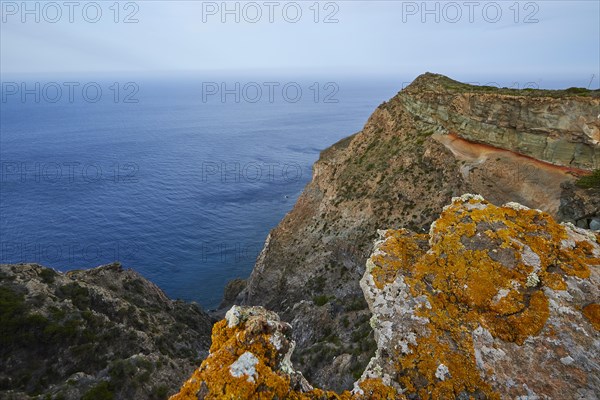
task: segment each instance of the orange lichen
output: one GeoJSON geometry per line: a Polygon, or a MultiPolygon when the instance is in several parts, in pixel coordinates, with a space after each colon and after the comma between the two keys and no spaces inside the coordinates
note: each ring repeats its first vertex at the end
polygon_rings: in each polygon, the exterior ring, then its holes
{"type": "Polygon", "coordinates": [[[593,246],[589,243],[584,241],[576,242],[576,243],[574,248],[569,250],[562,250],[559,267],[568,275],[575,276],[584,279],[589,278],[590,272],[588,265],[600,265],[600,258],[594,257],[592,252],[593,246]]]}
{"type": "Polygon", "coordinates": [[[384,385],[381,379],[377,379],[369,378],[371,379],[366,379],[359,383],[360,389],[362,389],[364,393],[363,395],[359,395],[354,398],[360,398],[376,400],[395,400],[400,398],[404,398],[404,396],[400,397],[396,391],[392,388],[388,386],[384,385]]]}
{"type": "Polygon", "coordinates": [[[269,340],[268,327],[256,320],[250,320],[255,326],[227,328],[227,321],[223,320],[214,325],[212,339],[211,354],[194,373],[191,378],[184,385],[179,393],[171,398],[175,400],[192,399],[198,399],[198,392],[207,391],[205,399],[234,398],[245,398],[249,396],[257,398],[285,397],[290,393],[290,382],[288,377],[277,374],[273,372],[277,351],[269,340]],[[248,351],[259,360],[255,367],[258,380],[244,375],[235,378],[230,371],[230,366],[243,354],[248,351]]]}
{"type": "Polygon", "coordinates": [[[524,342],[527,337],[537,335],[542,329],[549,315],[548,301],[545,295],[542,291],[536,291],[531,297],[528,306],[519,312],[508,316],[492,313],[487,313],[482,316],[484,324],[490,331],[492,335],[500,338],[506,341],[514,342],[520,345],[524,342]]]}
{"type": "MultiPolygon", "coordinates": [[[[396,389],[399,385],[405,394],[422,399],[501,398],[484,378],[490,371],[479,369],[475,358],[474,331],[488,332],[492,337],[522,345],[527,338],[538,335],[545,327],[550,314],[548,290],[566,290],[569,279],[585,279],[590,276],[591,266],[600,264],[591,242],[573,240],[580,237],[555,221],[546,213],[515,206],[496,207],[477,197],[464,197],[445,208],[428,235],[412,233],[406,230],[388,231],[367,264],[370,284],[381,290],[402,280],[402,290],[419,299],[418,305],[405,309],[408,321],[419,320],[422,326],[404,346],[389,346],[379,356],[380,368],[389,368],[384,375],[372,375],[394,379],[393,387],[385,385],[382,379],[365,379],[359,382],[355,391],[340,394],[311,387],[291,366],[288,360],[292,345],[287,324],[281,323],[276,315],[260,308],[239,309],[214,326],[210,355],[194,373],[172,400],[231,398],[274,399],[405,399],[396,389]],[[239,368],[242,359],[252,361],[251,368],[239,368]]],[[[596,329],[600,329],[600,304],[590,304],[581,311],[596,329]]],[[[549,336],[557,334],[551,326],[547,328],[549,336]]]]}
{"type": "Polygon", "coordinates": [[[471,332],[481,325],[495,337],[521,345],[528,337],[538,335],[549,317],[549,302],[542,289],[543,285],[554,290],[567,290],[563,275],[573,275],[584,279],[589,277],[589,266],[600,263],[592,254],[592,244],[578,241],[573,249],[563,248],[562,243],[568,237],[566,229],[545,213],[518,207],[496,207],[481,199],[471,198],[461,201],[456,201],[444,210],[432,229],[431,247],[428,252],[410,242],[415,235],[405,231],[389,232],[372,259],[371,274],[378,287],[394,282],[399,272],[415,297],[425,295],[431,307],[420,307],[417,311],[418,316],[428,319],[429,336],[418,337],[416,345],[411,345],[409,354],[398,354],[396,364],[399,381],[408,393],[416,394],[420,398],[455,398],[458,393],[474,394],[477,390],[488,398],[499,398],[483,380],[475,362],[471,332]],[[449,370],[448,379],[436,379],[435,372],[438,364],[444,364],[449,370]],[[420,249],[414,255],[406,254],[407,249],[420,249]]]}
{"type": "Polygon", "coordinates": [[[394,258],[387,258],[383,255],[377,255],[373,257],[374,266],[371,271],[376,287],[382,289],[385,285],[393,282],[397,275],[399,270],[413,264],[424,252],[419,245],[419,241],[426,242],[429,235],[421,234],[415,234],[405,229],[395,231],[387,231],[386,236],[386,244],[395,248],[398,252],[394,254],[394,258]]]}
{"type": "Polygon", "coordinates": [[[170,400],[225,399],[268,399],[317,400],[404,399],[394,389],[384,385],[380,379],[368,379],[358,384],[364,393],[353,394],[345,390],[340,394],[315,388],[302,391],[299,385],[292,384],[292,379],[301,379],[289,375],[293,372],[283,365],[290,344],[289,339],[285,337],[286,325],[262,315],[251,315],[230,328],[226,319],[215,324],[213,328],[212,343],[209,356],[184,384],[179,393],[172,396],[170,400]],[[232,367],[245,354],[250,359],[256,361],[251,367],[252,375],[240,372],[232,373],[232,367]]]}
{"type": "Polygon", "coordinates": [[[550,289],[557,290],[566,290],[567,288],[566,282],[564,280],[559,274],[547,272],[542,283],[545,286],[549,287],[550,289]]]}
{"type": "Polygon", "coordinates": [[[583,308],[583,314],[590,322],[594,328],[595,329],[600,331],[600,305],[592,303],[583,308]]]}

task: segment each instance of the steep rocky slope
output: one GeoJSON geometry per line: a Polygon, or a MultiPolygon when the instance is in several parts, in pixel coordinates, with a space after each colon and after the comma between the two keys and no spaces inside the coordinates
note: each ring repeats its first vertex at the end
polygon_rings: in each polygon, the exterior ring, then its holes
{"type": "Polygon", "coordinates": [[[159,288],[131,270],[124,270],[118,263],[92,269],[72,271],[65,274],[34,264],[13,265],[0,265],[0,398],[7,399],[41,398],[46,399],[164,399],[177,390],[180,381],[185,378],[206,355],[209,346],[212,320],[195,305],[169,300],[159,288]]]}
{"type": "Polygon", "coordinates": [[[376,109],[362,131],[324,150],[313,169],[313,177],[293,209],[270,234],[245,287],[233,303],[248,305],[261,305],[278,312],[284,320],[290,321],[298,347],[293,359],[310,380],[321,387],[338,390],[350,388],[374,352],[375,343],[369,322],[370,316],[359,283],[378,227],[405,228],[424,233],[451,198],[466,192],[479,193],[495,204],[515,201],[587,227],[600,218],[598,210],[578,200],[597,197],[593,189],[579,189],[572,184],[577,176],[598,167],[600,92],[577,91],[517,91],[465,85],[440,75],[424,74],[396,96],[376,109]]]}
{"type": "Polygon", "coordinates": [[[171,400],[238,398],[353,399],[596,399],[600,389],[600,259],[600,234],[568,224],[558,224],[549,214],[511,202],[498,208],[477,195],[465,195],[453,199],[427,233],[421,234],[402,229],[380,231],[360,283],[371,312],[370,323],[375,332],[377,350],[351,391],[337,393],[314,388],[290,362],[295,345],[290,325],[281,321],[276,314],[261,307],[232,307],[214,329],[210,355],[171,400]]]}

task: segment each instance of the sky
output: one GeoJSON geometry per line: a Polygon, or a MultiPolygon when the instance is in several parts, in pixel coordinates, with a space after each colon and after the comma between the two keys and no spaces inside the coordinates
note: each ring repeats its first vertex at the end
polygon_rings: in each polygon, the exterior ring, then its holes
{"type": "Polygon", "coordinates": [[[531,79],[536,81],[566,78],[583,86],[598,87],[600,71],[600,5],[599,1],[366,1],[231,1],[227,2],[185,1],[75,1],[68,4],[64,1],[2,1],[0,5],[1,19],[0,42],[0,72],[4,77],[21,74],[98,73],[172,74],[199,71],[244,71],[249,73],[366,75],[414,75],[427,71],[442,73],[454,77],[497,76],[507,80],[531,79]]]}

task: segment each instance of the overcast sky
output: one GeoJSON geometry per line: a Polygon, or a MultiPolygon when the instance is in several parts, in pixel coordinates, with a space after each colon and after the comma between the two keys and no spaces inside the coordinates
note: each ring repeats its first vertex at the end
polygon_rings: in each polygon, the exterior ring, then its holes
{"type": "Polygon", "coordinates": [[[413,74],[429,71],[461,76],[478,74],[546,79],[568,77],[584,83],[596,75],[594,86],[598,86],[600,63],[600,1],[521,1],[427,2],[425,11],[422,2],[382,1],[321,1],[316,8],[313,1],[228,2],[227,7],[234,12],[225,15],[222,2],[180,1],[143,1],[119,3],[118,13],[113,1],[79,2],[72,9],[61,2],[28,2],[30,14],[23,10],[22,3],[3,0],[1,4],[0,66],[2,74],[75,72],[92,73],[125,71],[139,73],[219,70],[294,73],[305,72],[366,75],[413,74]]]}

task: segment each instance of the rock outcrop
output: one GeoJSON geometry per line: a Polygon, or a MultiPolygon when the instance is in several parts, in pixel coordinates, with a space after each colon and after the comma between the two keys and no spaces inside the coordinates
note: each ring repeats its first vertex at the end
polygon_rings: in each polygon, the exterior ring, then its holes
{"type": "Polygon", "coordinates": [[[381,379],[367,379],[360,384],[361,396],[353,396],[347,391],[339,395],[333,392],[313,388],[304,378],[300,372],[295,371],[290,359],[295,343],[291,338],[291,325],[281,321],[278,315],[261,307],[243,307],[233,306],[226,314],[225,319],[217,323],[213,328],[212,343],[209,356],[184,384],[179,393],[171,397],[172,400],[222,399],[226,398],[237,399],[348,399],[352,398],[369,399],[387,392],[389,400],[395,398],[395,391],[382,385],[381,379]]]}
{"type": "Polygon", "coordinates": [[[375,343],[369,321],[370,315],[359,284],[378,229],[382,227],[393,229],[405,228],[424,234],[451,198],[466,193],[479,193],[495,205],[515,201],[531,208],[540,209],[557,218],[589,225],[600,216],[600,211],[586,199],[593,198],[588,192],[574,193],[566,189],[584,170],[598,167],[598,121],[600,92],[506,90],[465,85],[440,75],[425,74],[391,100],[379,106],[371,116],[362,131],[325,149],[313,169],[313,177],[292,210],[270,234],[244,289],[237,297],[235,304],[264,306],[279,313],[283,319],[290,321],[299,349],[292,358],[309,380],[320,387],[337,390],[350,389],[373,354],[375,343]],[[567,218],[569,209],[577,215],[567,218]]]}
{"type": "Polygon", "coordinates": [[[431,227],[429,234],[417,234],[404,230],[381,231],[381,240],[376,243],[361,284],[373,315],[372,323],[378,343],[376,355],[371,361],[362,378],[382,378],[384,383],[404,392],[408,398],[479,398],[595,399],[600,390],[600,333],[598,329],[600,300],[600,235],[568,224],[558,224],[548,214],[512,203],[497,207],[483,200],[480,196],[467,195],[453,200],[431,227]]]}
{"type": "Polygon", "coordinates": [[[600,254],[600,234],[555,221],[549,214],[511,202],[498,208],[477,195],[464,195],[453,199],[426,233],[415,233],[405,229],[380,231],[360,284],[371,312],[370,325],[374,328],[377,345],[375,354],[351,391],[336,393],[313,388],[292,365],[290,357],[295,345],[288,324],[280,321],[277,315],[260,307],[232,307],[213,330],[213,343],[208,357],[172,400],[236,398],[345,399],[594,399],[600,391],[600,254]]]}
{"type": "Polygon", "coordinates": [[[583,188],[579,187],[575,184],[566,181],[562,186],[562,192],[558,214],[560,219],[574,224],[579,227],[600,231],[600,187],[595,187],[583,188]]]}
{"type": "Polygon", "coordinates": [[[200,308],[192,304],[171,300],[157,287],[132,270],[124,270],[118,263],[87,270],[79,270],[63,273],[34,264],[0,265],[0,397],[4,399],[42,398],[47,399],[163,399],[176,391],[180,384],[207,354],[210,342],[211,320],[200,308]]]}

